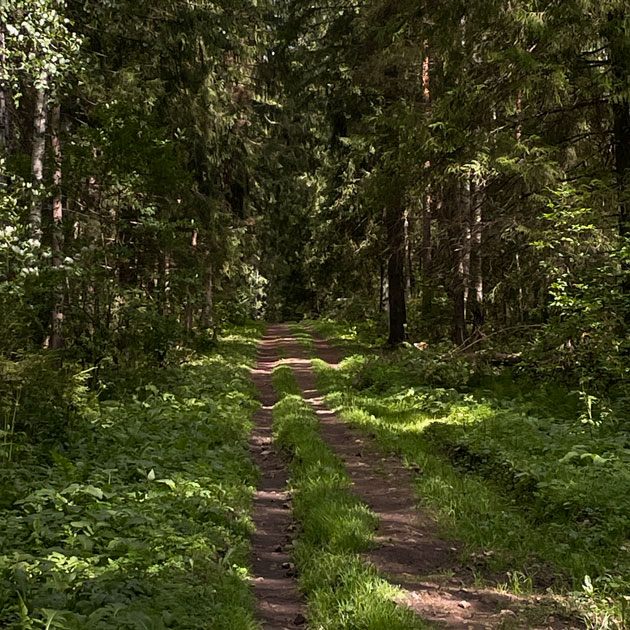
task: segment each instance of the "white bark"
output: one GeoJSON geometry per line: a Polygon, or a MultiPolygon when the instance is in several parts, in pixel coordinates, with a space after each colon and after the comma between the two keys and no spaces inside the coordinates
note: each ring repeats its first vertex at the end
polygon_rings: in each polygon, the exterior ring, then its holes
{"type": "MultiPolygon", "coordinates": [[[[62,153],[60,137],[61,119],[60,107],[56,106],[52,111],[51,124],[52,137],[51,142],[55,163],[53,178],[55,189],[52,205],[53,231],[52,238],[52,248],[53,252],[52,265],[56,268],[61,266],[61,254],[63,243],[62,221],[63,217],[63,205],[61,188],[62,178],[62,153]]],[[[64,346],[63,333],[64,307],[64,293],[62,284],[58,283],[55,289],[54,304],[52,312],[52,333],[49,344],[51,349],[58,349],[64,346]]]]}
{"type": "Polygon", "coordinates": [[[33,185],[33,197],[29,217],[32,238],[40,242],[42,237],[42,212],[45,151],[45,140],[47,125],[48,106],[47,101],[47,86],[48,76],[46,71],[42,71],[36,91],[36,98],[35,102],[32,156],[31,164],[33,185]]]}
{"type": "MultiPolygon", "coordinates": [[[[0,156],[6,152],[9,142],[9,95],[8,87],[5,81],[0,80],[0,156]]],[[[4,52],[5,46],[5,34],[4,25],[0,23],[0,67],[5,67],[6,63],[6,56],[4,52]]],[[[6,178],[0,173],[0,184],[6,178]]]]}

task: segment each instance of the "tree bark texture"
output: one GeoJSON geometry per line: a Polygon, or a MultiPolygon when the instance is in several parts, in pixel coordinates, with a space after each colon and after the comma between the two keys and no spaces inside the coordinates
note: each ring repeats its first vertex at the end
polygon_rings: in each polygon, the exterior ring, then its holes
{"type": "Polygon", "coordinates": [[[482,211],[483,193],[471,178],[470,189],[470,223],[471,241],[470,264],[470,275],[469,310],[472,317],[473,336],[480,337],[485,318],[483,301],[484,297],[483,268],[483,216],[482,211]]]}
{"type": "Polygon", "coordinates": [[[413,249],[411,243],[411,235],[413,231],[413,226],[411,220],[410,213],[407,209],[404,216],[404,229],[405,251],[405,263],[406,291],[408,300],[413,298],[414,285],[413,264],[413,249]]]}
{"type": "Polygon", "coordinates": [[[33,124],[33,133],[31,165],[33,189],[33,195],[29,218],[32,238],[41,243],[42,237],[42,218],[45,151],[45,139],[47,127],[48,108],[47,103],[47,85],[48,77],[46,71],[41,72],[36,90],[33,124]]]}
{"type": "MultiPolygon", "coordinates": [[[[625,27],[626,18],[623,11],[613,11],[609,16],[606,26],[610,60],[610,68],[614,83],[612,103],[614,160],[619,209],[619,234],[622,247],[630,235],[630,100],[627,93],[630,88],[630,48],[625,27]]],[[[624,297],[630,296],[630,263],[622,256],[622,277],[621,286],[624,297]]],[[[624,318],[627,326],[630,326],[630,308],[626,306],[624,318]]]]}
{"type": "Polygon", "coordinates": [[[429,316],[432,309],[433,293],[431,289],[432,255],[432,236],[431,227],[433,198],[430,189],[427,189],[424,200],[422,218],[421,266],[423,283],[422,284],[422,314],[425,319],[429,316]]]}
{"type": "MultiPolygon", "coordinates": [[[[421,232],[421,270],[423,282],[422,287],[422,298],[421,309],[422,317],[426,320],[430,317],[433,301],[432,268],[432,234],[431,230],[432,212],[432,207],[434,203],[433,193],[429,184],[425,191],[422,215],[421,232]]],[[[431,85],[430,70],[429,43],[424,41],[425,52],[422,67],[423,98],[426,116],[429,117],[431,113],[431,85]]],[[[431,164],[428,160],[424,165],[427,170],[431,164]]]]}
{"type": "Polygon", "coordinates": [[[630,235],[630,136],[630,102],[623,98],[613,106],[614,118],[614,128],[615,167],[619,196],[619,228],[620,236],[624,238],[630,235]]]}
{"type": "Polygon", "coordinates": [[[202,328],[207,329],[214,329],[215,325],[214,316],[214,275],[213,266],[209,264],[206,270],[206,280],[204,298],[204,305],[202,313],[201,324],[202,328]]]}
{"type": "MultiPolygon", "coordinates": [[[[52,266],[58,269],[61,265],[63,238],[62,223],[63,219],[62,176],[62,151],[60,138],[61,126],[61,116],[60,105],[53,108],[51,118],[51,144],[55,163],[53,176],[54,190],[52,205],[53,230],[52,235],[52,266]]],[[[49,343],[50,349],[58,349],[64,346],[63,330],[64,310],[64,288],[62,283],[57,281],[54,290],[54,304],[52,312],[52,331],[49,343]]]]}
{"type": "Polygon", "coordinates": [[[388,263],[389,311],[389,332],[388,345],[396,345],[402,343],[405,339],[406,313],[405,276],[405,214],[402,208],[402,200],[392,200],[385,211],[385,219],[387,239],[388,263]]]}
{"type": "MultiPolygon", "coordinates": [[[[5,157],[8,151],[10,138],[10,114],[9,109],[10,97],[8,83],[0,78],[0,157],[5,157]]],[[[0,23],[0,51],[4,51],[5,47],[5,31],[4,24],[0,23]]],[[[0,68],[6,67],[6,56],[4,52],[0,52],[0,68]]],[[[4,173],[5,169],[3,167],[0,171],[0,184],[6,183],[6,177],[4,173]]]]}
{"type": "Polygon", "coordinates": [[[385,297],[385,266],[382,260],[380,266],[379,289],[379,313],[382,313],[384,311],[385,297]]]}
{"type": "Polygon", "coordinates": [[[456,182],[450,185],[451,189],[447,203],[451,206],[447,210],[450,215],[450,239],[453,255],[453,275],[452,294],[454,311],[453,316],[453,342],[461,346],[467,338],[466,322],[467,314],[466,310],[470,267],[470,227],[468,217],[467,183],[456,182]]]}
{"type": "Polygon", "coordinates": [[[171,311],[170,303],[171,297],[171,273],[173,266],[173,259],[170,252],[165,249],[161,254],[159,264],[159,280],[158,284],[159,288],[158,292],[158,296],[161,306],[161,311],[163,316],[168,316],[171,311]]]}

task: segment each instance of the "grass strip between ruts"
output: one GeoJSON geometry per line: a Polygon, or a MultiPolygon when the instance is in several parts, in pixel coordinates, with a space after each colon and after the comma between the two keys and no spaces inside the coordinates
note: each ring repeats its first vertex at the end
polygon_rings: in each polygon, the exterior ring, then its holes
{"type": "Polygon", "coordinates": [[[377,520],[370,511],[350,490],[350,482],[343,463],[329,448],[320,435],[319,421],[307,402],[301,398],[298,386],[288,366],[279,366],[273,372],[273,382],[280,398],[274,409],[274,433],[277,444],[291,455],[289,486],[292,493],[294,514],[301,527],[292,555],[299,577],[300,588],[308,598],[309,628],[321,630],[418,630],[427,627],[415,614],[393,602],[397,589],[380,576],[376,569],[358,555],[370,548],[377,520]]]}

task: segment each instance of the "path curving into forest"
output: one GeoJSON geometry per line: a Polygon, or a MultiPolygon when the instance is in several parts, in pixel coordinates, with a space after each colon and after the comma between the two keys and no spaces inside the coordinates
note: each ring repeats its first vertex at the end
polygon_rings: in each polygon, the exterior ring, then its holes
{"type": "MultiPolygon", "coordinates": [[[[261,351],[254,379],[262,395],[263,407],[257,414],[253,451],[263,474],[263,483],[257,496],[255,522],[258,529],[253,545],[260,559],[253,565],[257,577],[255,590],[264,623],[282,608],[286,608],[285,620],[296,619],[302,623],[303,605],[294,596],[296,587],[287,588],[287,576],[276,568],[271,576],[271,564],[288,561],[271,553],[290,525],[290,515],[278,507],[288,499],[282,490],[286,478],[281,459],[271,450],[271,408],[276,399],[269,376],[276,365],[290,365],[304,398],[311,405],[320,422],[323,439],[344,464],[352,483],[352,490],[378,517],[379,525],[373,549],[363,555],[365,561],[373,563],[388,580],[401,588],[400,604],[410,608],[423,619],[449,630],[486,630],[492,628],[526,628],[534,630],[570,630],[582,627],[578,622],[549,614],[535,614],[536,603],[495,589],[475,587],[470,572],[460,565],[458,545],[439,536],[434,519],[419,506],[414,487],[414,472],[403,465],[400,458],[380,453],[370,438],[350,427],[328,408],[318,388],[308,351],[299,344],[286,325],[272,325],[261,342],[261,351]],[[281,602],[274,590],[276,583],[279,590],[286,590],[287,602],[281,602]],[[278,349],[284,358],[277,360],[278,349]],[[265,503],[269,495],[272,503],[265,503]]],[[[326,341],[314,335],[315,354],[334,368],[342,358],[326,341]]],[[[296,627],[289,625],[264,625],[268,629],[296,627]]]]}

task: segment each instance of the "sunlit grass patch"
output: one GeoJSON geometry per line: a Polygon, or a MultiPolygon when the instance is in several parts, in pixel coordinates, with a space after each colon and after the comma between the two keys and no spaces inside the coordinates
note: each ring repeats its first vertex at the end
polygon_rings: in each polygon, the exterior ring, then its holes
{"type": "Polygon", "coordinates": [[[304,348],[305,350],[312,351],[314,348],[312,337],[310,334],[302,325],[294,323],[290,323],[290,329],[291,335],[296,339],[300,346],[304,348]]]}
{"type": "MultiPolygon", "coordinates": [[[[469,553],[467,563],[480,573],[487,569],[522,576],[521,582],[543,590],[551,584],[559,591],[570,590],[588,612],[592,627],[618,628],[630,589],[630,495],[619,489],[630,487],[630,434],[620,420],[610,416],[606,423],[590,421],[585,413],[570,415],[575,401],[563,402],[555,389],[545,399],[543,387],[535,390],[532,400],[525,395],[497,398],[491,389],[437,386],[424,378],[435,371],[407,369],[396,353],[377,358],[358,349],[334,371],[321,361],[314,360],[320,388],[341,417],[375,437],[382,450],[398,454],[421,473],[416,477],[421,502],[435,514],[444,534],[463,540],[469,553]]],[[[508,578],[506,588],[514,587],[508,578]]]]}
{"type": "Polygon", "coordinates": [[[296,392],[297,385],[288,367],[278,367],[274,372],[274,385],[282,398],[274,408],[274,427],[277,443],[291,455],[290,478],[294,513],[302,528],[294,548],[293,557],[298,570],[300,586],[308,599],[309,627],[325,630],[363,629],[368,630],[412,630],[426,627],[414,614],[393,602],[397,590],[386,582],[372,566],[361,560],[359,553],[370,549],[376,525],[375,515],[350,491],[350,483],[344,465],[321,438],[318,420],[308,404],[296,392]]]}
{"type": "Polygon", "coordinates": [[[383,345],[387,338],[387,330],[371,319],[358,322],[352,322],[327,319],[319,319],[315,320],[305,320],[302,325],[307,326],[336,346],[351,352],[359,350],[364,351],[369,348],[374,348],[383,345]]]}
{"type": "Polygon", "coordinates": [[[274,388],[280,397],[284,397],[288,395],[300,396],[300,388],[292,373],[291,368],[287,365],[280,365],[274,369],[272,377],[274,388]]]}

